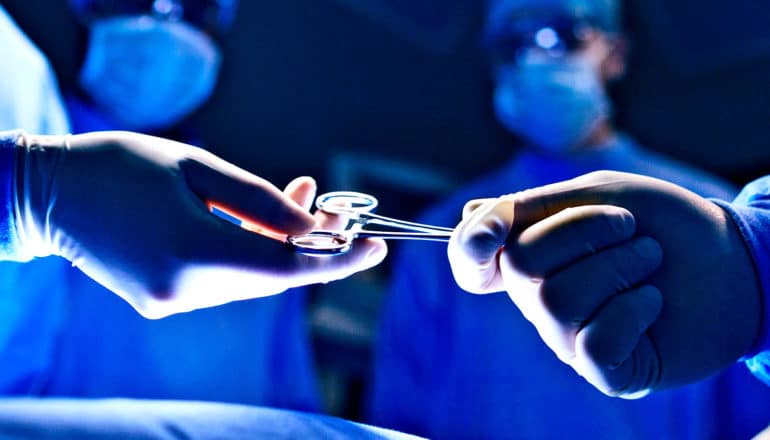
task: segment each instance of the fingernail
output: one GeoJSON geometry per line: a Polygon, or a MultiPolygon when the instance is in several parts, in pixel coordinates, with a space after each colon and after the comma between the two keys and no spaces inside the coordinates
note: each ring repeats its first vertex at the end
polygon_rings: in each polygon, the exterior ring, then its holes
{"type": "Polygon", "coordinates": [[[314,185],[317,185],[315,178],[314,178],[311,176],[301,176],[301,178],[314,185]]]}

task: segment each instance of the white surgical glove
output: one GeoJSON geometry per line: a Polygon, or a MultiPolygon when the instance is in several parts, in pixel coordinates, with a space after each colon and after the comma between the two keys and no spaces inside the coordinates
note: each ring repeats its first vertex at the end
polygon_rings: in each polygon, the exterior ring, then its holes
{"type": "Polygon", "coordinates": [[[15,221],[22,259],[55,255],[66,258],[90,277],[125,299],[145,317],[155,318],[239,300],[276,294],[292,287],[340,279],[378,264],[388,252],[382,241],[362,240],[347,254],[328,258],[309,257],[298,253],[279,239],[268,238],[308,232],[315,226],[315,220],[302,205],[308,205],[316,190],[312,179],[295,180],[284,194],[270,183],[199,148],[154,137],[122,132],[105,132],[73,136],[21,136],[17,144],[15,179],[16,208],[15,221]],[[264,235],[248,231],[211,214],[209,208],[212,203],[264,230],[264,235]]]}
{"type": "Polygon", "coordinates": [[[478,294],[505,290],[555,354],[601,391],[609,395],[633,398],[658,390],[698,381],[718,372],[748,353],[757,339],[763,310],[758,281],[749,252],[733,220],[717,205],[675,185],[656,179],[617,172],[600,172],[497,199],[470,202],[449,246],[449,258],[459,286],[478,294]]]}

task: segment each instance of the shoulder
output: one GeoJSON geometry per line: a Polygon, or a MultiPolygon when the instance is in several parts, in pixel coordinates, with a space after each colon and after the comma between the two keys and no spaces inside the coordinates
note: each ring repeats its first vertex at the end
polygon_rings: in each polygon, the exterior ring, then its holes
{"type": "Polygon", "coordinates": [[[23,66],[24,75],[37,74],[40,72],[49,72],[50,68],[47,59],[18,26],[7,12],[0,5],[0,40],[3,42],[0,45],[0,54],[8,66],[16,65],[23,66]]]}

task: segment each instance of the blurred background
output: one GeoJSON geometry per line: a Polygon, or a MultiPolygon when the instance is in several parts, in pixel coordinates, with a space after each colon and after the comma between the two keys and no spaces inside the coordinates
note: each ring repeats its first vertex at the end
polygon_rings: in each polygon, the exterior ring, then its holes
{"type": "MultiPolygon", "coordinates": [[[[380,213],[411,219],[431,202],[509,159],[519,145],[495,120],[490,102],[492,83],[479,36],[483,21],[483,3],[472,0],[305,0],[259,1],[242,1],[232,30],[219,38],[225,57],[220,79],[212,99],[192,117],[203,145],[213,152],[281,186],[297,175],[316,176],[321,190],[357,190],[371,192],[381,198],[380,213]]],[[[770,26],[770,10],[751,0],[702,0],[698,1],[630,0],[625,5],[624,19],[630,40],[629,73],[613,87],[616,124],[645,146],[716,173],[740,185],[770,172],[770,26]]],[[[313,333],[314,351],[327,411],[359,420],[375,323],[389,271],[388,265],[337,284],[314,287],[307,315],[313,333]]],[[[63,89],[75,89],[87,38],[64,0],[5,0],[3,5],[51,61],[63,89]]]]}

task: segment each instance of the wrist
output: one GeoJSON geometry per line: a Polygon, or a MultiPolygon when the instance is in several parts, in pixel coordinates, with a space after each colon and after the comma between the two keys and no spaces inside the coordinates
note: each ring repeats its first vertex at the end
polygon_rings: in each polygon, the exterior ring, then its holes
{"type": "Polygon", "coordinates": [[[763,269],[766,265],[767,255],[763,250],[757,248],[757,244],[765,245],[762,237],[757,235],[757,221],[764,223],[760,217],[767,217],[760,211],[750,208],[731,204],[718,200],[711,200],[721,208],[728,218],[730,232],[734,234],[736,241],[739,241],[745,254],[747,262],[743,264],[735,259],[730,260],[729,264],[733,267],[745,266],[751,269],[751,273],[734,280],[735,284],[734,294],[738,296],[743,296],[750,305],[742,308],[745,323],[753,323],[752,327],[751,338],[746,349],[742,351],[741,361],[744,361],[770,348],[770,336],[767,313],[768,287],[770,287],[770,279],[763,269]]]}
{"type": "Polygon", "coordinates": [[[52,238],[51,212],[56,196],[55,176],[59,165],[67,149],[67,136],[43,136],[23,134],[17,139],[15,155],[13,187],[13,199],[15,231],[20,247],[18,254],[21,261],[56,254],[52,238]]]}

